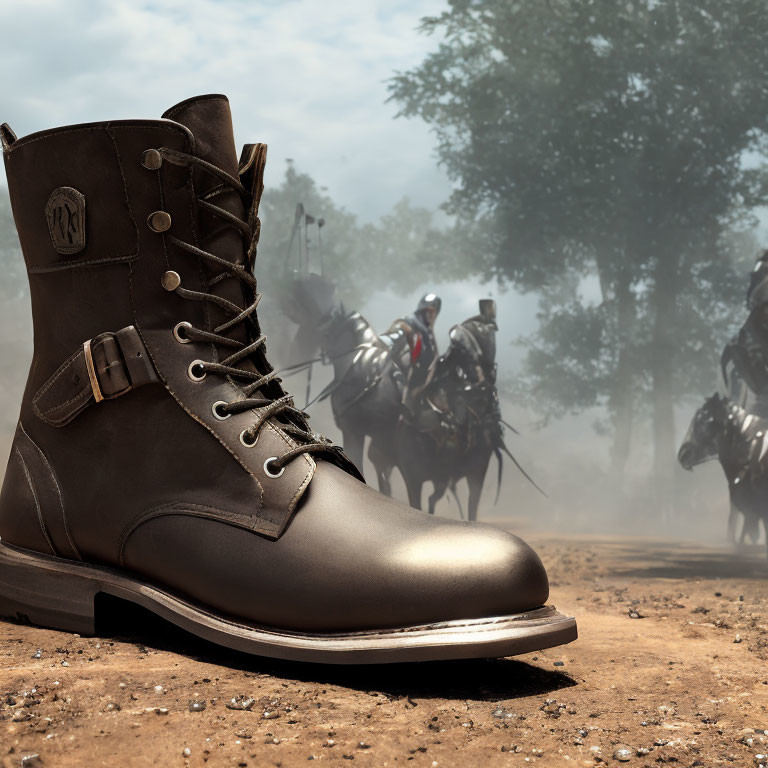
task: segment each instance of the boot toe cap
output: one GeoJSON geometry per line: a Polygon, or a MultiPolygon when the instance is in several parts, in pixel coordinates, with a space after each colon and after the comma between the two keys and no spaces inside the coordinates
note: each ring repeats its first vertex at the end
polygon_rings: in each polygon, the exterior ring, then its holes
{"type": "Polygon", "coordinates": [[[417,594],[434,609],[440,607],[444,619],[474,618],[514,614],[537,608],[546,602],[549,592],[547,575],[541,560],[531,547],[515,535],[488,525],[442,525],[407,542],[393,552],[392,563],[412,584],[412,594],[417,594]]]}

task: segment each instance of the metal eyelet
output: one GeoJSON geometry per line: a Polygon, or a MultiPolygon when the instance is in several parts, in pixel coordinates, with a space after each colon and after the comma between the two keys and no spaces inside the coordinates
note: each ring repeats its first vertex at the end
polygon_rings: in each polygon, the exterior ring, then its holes
{"type": "Polygon", "coordinates": [[[203,367],[205,365],[204,361],[200,360],[195,360],[189,365],[187,373],[189,378],[193,381],[197,382],[201,381],[205,378],[207,374],[203,367]],[[195,373],[194,368],[200,369],[200,373],[195,373]]]}
{"type": "Polygon", "coordinates": [[[229,404],[224,401],[216,401],[212,406],[212,412],[215,418],[219,420],[223,421],[231,417],[232,413],[225,413],[223,414],[218,411],[221,406],[226,406],[229,404]]]}
{"type": "Polygon", "coordinates": [[[165,211],[160,210],[152,213],[147,217],[147,224],[152,231],[156,233],[161,233],[167,231],[171,226],[171,216],[165,211]]]}
{"type": "Polygon", "coordinates": [[[282,476],[285,470],[285,467],[280,468],[278,472],[275,473],[269,470],[269,464],[273,461],[278,459],[277,455],[267,458],[263,465],[264,471],[268,477],[273,478],[278,478],[282,476]]]}
{"type": "Polygon", "coordinates": [[[162,157],[159,151],[155,149],[148,149],[143,154],[141,163],[143,167],[149,170],[158,170],[162,164],[162,157]]]}
{"type": "Polygon", "coordinates": [[[173,332],[174,336],[178,342],[184,344],[191,343],[191,339],[187,336],[182,333],[183,329],[191,329],[192,327],[191,323],[184,321],[179,323],[174,327],[173,332]]]}
{"type": "Polygon", "coordinates": [[[239,438],[242,445],[248,448],[251,448],[255,446],[258,440],[258,433],[252,437],[248,437],[248,430],[243,430],[240,434],[239,438]]]}

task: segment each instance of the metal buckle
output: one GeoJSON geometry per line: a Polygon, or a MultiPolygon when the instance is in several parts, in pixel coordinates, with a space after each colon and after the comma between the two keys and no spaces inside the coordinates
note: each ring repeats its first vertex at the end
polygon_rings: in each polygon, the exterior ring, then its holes
{"type": "Polygon", "coordinates": [[[91,340],[89,340],[84,343],[83,347],[86,366],[95,402],[98,403],[105,399],[100,387],[94,364],[91,346],[91,340]]]}

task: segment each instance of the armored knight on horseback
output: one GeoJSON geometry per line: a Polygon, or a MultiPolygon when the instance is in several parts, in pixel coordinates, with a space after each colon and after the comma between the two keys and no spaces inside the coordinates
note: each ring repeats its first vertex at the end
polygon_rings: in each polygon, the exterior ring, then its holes
{"type": "Polygon", "coordinates": [[[750,314],[737,335],[731,339],[724,349],[721,360],[723,373],[730,397],[746,405],[751,412],[761,416],[768,416],[768,250],[760,256],[750,277],[750,282],[747,294],[747,304],[750,314]],[[740,392],[745,386],[748,392],[740,392]]]}
{"type": "Polygon", "coordinates": [[[434,326],[441,307],[441,299],[433,293],[427,293],[421,298],[414,314],[396,320],[385,333],[380,335],[380,340],[388,348],[395,365],[394,374],[402,384],[402,402],[410,415],[418,420],[421,395],[434,377],[439,355],[434,326]]]}
{"type": "Polygon", "coordinates": [[[496,333],[498,329],[496,322],[496,302],[491,299],[481,299],[479,303],[480,313],[452,327],[449,333],[451,344],[446,357],[455,362],[460,370],[464,372],[467,380],[471,385],[487,384],[493,386],[496,380],[496,333]]]}
{"type": "Polygon", "coordinates": [[[735,542],[737,518],[743,513],[744,521],[740,539],[742,545],[748,537],[755,543],[759,537],[759,520],[768,523],[765,513],[765,501],[768,490],[765,458],[768,447],[767,425],[768,409],[768,250],[759,257],[751,275],[747,292],[748,317],[737,334],[727,343],[721,356],[721,371],[725,386],[725,396],[717,394],[707,399],[695,414],[678,455],[681,464],[686,470],[715,457],[719,460],[728,480],[730,507],[727,530],[729,539],[735,542]]]}
{"type": "Polygon", "coordinates": [[[446,401],[435,403],[439,409],[450,416],[457,439],[467,442],[466,429],[469,410],[484,412],[485,429],[489,434],[489,441],[496,443],[496,431],[500,431],[501,415],[496,387],[496,333],[498,329],[496,322],[496,302],[491,299],[481,299],[479,303],[480,313],[452,327],[449,333],[450,343],[448,350],[440,360],[439,370],[443,372],[444,383],[438,390],[446,401]],[[483,401],[483,407],[479,410],[474,405],[476,401],[483,401]],[[495,433],[491,439],[490,432],[495,433]]]}

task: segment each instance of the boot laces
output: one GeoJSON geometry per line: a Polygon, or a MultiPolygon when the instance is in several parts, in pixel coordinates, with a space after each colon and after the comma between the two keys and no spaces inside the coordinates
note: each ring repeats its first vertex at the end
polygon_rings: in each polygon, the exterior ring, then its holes
{"type": "Polygon", "coordinates": [[[264,424],[272,418],[277,420],[281,429],[296,439],[300,444],[278,457],[273,457],[265,463],[265,471],[276,477],[289,462],[300,455],[340,450],[326,438],[308,428],[308,414],[295,407],[292,395],[270,396],[269,385],[276,385],[280,393],[278,372],[270,369],[267,373],[260,372],[254,361],[258,352],[263,355],[266,336],[254,332],[258,327],[256,311],[262,297],[257,290],[257,281],[253,273],[257,245],[260,233],[260,221],[257,215],[261,184],[251,207],[250,224],[210,201],[223,191],[234,189],[246,202],[251,196],[239,180],[217,166],[194,155],[163,147],[157,150],[163,159],[180,166],[197,166],[221,181],[221,185],[197,197],[197,204],[237,230],[248,244],[245,264],[230,261],[165,232],[167,239],[184,252],[218,266],[222,271],[206,284],[209,289],[227,279],[235,278],[247,287],[244,295],[254,297],[245,308],[211,292],[190,290],[179,285],[173,291],[186,300],[214,303],[232,317],[209,331],[185,323],[185,336],[191,341],[207,342],[233,350],[231,355],[220,361],[197,361],[193,364],[200,378],[207,374],[229,377],[238,382],[242,397],[230,402],[216,404],[217,415],[221,418],[254,409],[258,412],[256,420],[240,435],[244,445],[254,445],[264,424]],[[246,343],[225,334],[240,324],[247,326],[248,337],[257,336],[246,343]],[[253,371],[237,365],[247,360],[253,361],[253,371]]]}

